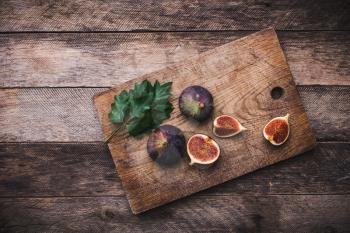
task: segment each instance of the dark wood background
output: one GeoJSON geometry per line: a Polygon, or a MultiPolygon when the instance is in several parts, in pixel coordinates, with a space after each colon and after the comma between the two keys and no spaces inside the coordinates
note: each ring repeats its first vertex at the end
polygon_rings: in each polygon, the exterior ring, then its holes
{"type": "Polygon", "coordinates": [[[135,232],[139,231],[156,232],[223,231],[242,232],[350,232],[350,21],[350,4],[346,1],[259,0],[243,1],[150,1],[74,0],[40,1],[1,0],[0,5],[0,232],[135,232]],[[92,101],[93,95],[111,86],[134,78],[269,26],[276,29],[318,142],[315,150],[299,156],[136,216],[132,214],[108,150],[103,141],[102,133],[92,101]]]}

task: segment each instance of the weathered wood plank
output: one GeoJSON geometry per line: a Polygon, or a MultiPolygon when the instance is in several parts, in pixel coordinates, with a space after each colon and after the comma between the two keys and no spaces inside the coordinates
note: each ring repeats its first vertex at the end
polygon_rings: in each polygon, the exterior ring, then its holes
{"type": "Polygon", "coordinates": [[[244,195],[216,196],[203,196],[195,195],[190,197],[147,212],[140,215],[132,215],[125,198],[107,197],[69,198],[0,198],[0,231],[5,232],[130,232],[206,232],[210,231],[221,232],[295,232],[329,232],[346,233],[350,228],[350,195],[286,195],[264,196],[259,195],[253,196],[244,195]]]}
{"type": "Polygon", "coordinates": [[[107,89],[103,88],[43,88],[33,89],[0,89],[0,122],[1,131],[0,141],[3,142],[11,141],[15,142],[32,141],[57,141],[61,142],[82,141],[103,141],[101,129],[92,100],[93,95],[107,89]]]}
{"type": "MultiPolygon", "coordinates": [[[[102,91],[106,90],[106,88],[30,88],[18,89],[0,89],[0,142],[74,142],[83,141],[88,142],[103,141],[102,131],[92,101],[93,95],[102,91]]],[[[350,137],[350,127],[349,123],[350,105],[350,87],[346,86],[299,86],[298,89],[311,124],[318,141],[349,141],[350,137]]]]}
{"type": "MultiPolygon", "coordinates": [[[[106,145],[102,143],[84,144],[15,144],[0,144],[0,197],[36,197],[59,196],[104,196],[109,195],[126,197],[115,170],[114,165],[106,145]]],[[[349,152],[350,154],[350,143],[319,143],[315,149],[300,156],[260,170],[201,192],[200,195],[265,195],[288,194],[350,194],[350,179],[349,175],[350,165],[349,152]]]]}
{"type": "Polygon", "coordinates": [[[107,146],[103,143],[81,144],[16,144],[4,144],[0,143],[0,196],[80,196],[117,195],[124,195],[123,191],[107,146]]]}
{"type": "MultiPolygon", "coordinates": [[[[251,32],[192,32],[190,33],[89,33],[78,34],[72,33],[55,34],[50,33],[38,34],[6,34],[0,35],[0,81],[0,87],[59,87],[88,86],[92,87],[105,86],[112,86],[138,77],[145,74],[162,68],[189,57],[208,50],[246,35],[251,32]]],[[[279,32],[278,35],[296,83],[300,85],[350,85],[350,68],[347,63],[350,59],[350,34],[346,32],[279,32]]]]}
{"type": "Polygon", "coordinates": [[[119,1],[108,0],[98,1],[94,0],[76,1],[69,0],[49,1],[36,1],[4,0],[0,3],[0,32],[17,31],[122,31],[145,30],[169,30],[173,31],[196,30],[257,30],[271,26],[282,30],[346,30],[350,29],[349,21],[350,17],[348,13],[350,8],[346,1],[336,0],[331,1],[323,0],[305,2],[301,0],[287,1],[282,0],[276,1],[261,1],[257,0],[249,1],[227,1],[217,0],[205,2],[185,1],[176,1],[168,0],[159,2],[150,0],[144,1],[118,0],[119,1]]]}

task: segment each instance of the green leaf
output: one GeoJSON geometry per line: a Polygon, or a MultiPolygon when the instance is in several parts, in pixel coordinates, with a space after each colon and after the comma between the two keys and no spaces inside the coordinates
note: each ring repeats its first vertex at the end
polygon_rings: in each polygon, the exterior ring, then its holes
{"type": "Polygon", "coordinates": [[[156,105],[168,102],[168,100],[170,96],[170,91],[172,84],[172,82],[168,82],[162,85],[157,81],[156,80],[154,87],[154,105],[156,105]]]}
{"type": "Polygon", "coordinates": [[[121,123],[123,122],[127,111],[130,105],[129,100],[129,95],[127,91],[123,90],[118,96],[115,96],[115,101],[111,106],[111,111],[109,114],[109,118],[112,123],[121,123]]]}
{"type": "Polygon", "coordinates": [[[115,101],[112,105],[112,109],[109,114],[109,118],[112,123],[120,123],[125,122],[127,117],[128,117],[127,129],[130,135],[135,136],[157,127],[165,120],[169,118],[173,108],[172,104],[169,102],[170,92],[172,86],[172,82],[161,84],[157,80],[152,87],[152,84],[147,79],[135,85],[129,92],[124,91],[115,97],[115,101]]]}
{"type": "Polygon", "coordinates": [[[154,98],[154,91],[152,86],[148,86],[147,82],[142,82],[147,84],[142,87],[143,86],[139,86],[143,84],[141,83],[138,87],[135,86],[134,90],[131,91],[130,96],[130,104],[131,106],[130,117],[133,118],[141,117],[142,113],[150,109],[154,98]]]}
{"type": "Polygon", "coordinates": [[[162,85],[157,81],[156,81],[154,85],[154,90],[155,94],[154,95],[154,99],[152,105],[152,116],[154,124],[157,126],[170,117],[170,113],[172,112],[173,108],[172,104],[169,101],[170,94],[170,90],[172,85],[172,82],[168,82],[162,85]]]}
{"type": "Polygon", "coordinates": [[[165,109],[161,111],[157,111],[159,110],[152,109],[152,115],[153,121],[155,126],[159,126],[163,121],[171,117],[170,116],[170,115],[173,109],[173,107],[171,103],[169,103],[165,109]]]}
{"type": "Polygon", "coordinates": [[[138,118],[132,118],[127,125],[127,129],[129,134],[133,136],[136,136],[147,131],[152,129],[153,127],[153,123],[151,111],[145,111],[142,116],[138,118]]]}
{"type": "Polygon", "coordinates": [[[167,104],[163,104],[153,105],[152,110],[157,111],[162,111],[166,110],[170,107],[169,104],[170,103],[165,103],[167,104]]]}
{"type": "Polygon", "coordinates": [[[136,84],[134,87],[134,89],[130,91],[134,99],[139,99],[140,101],[147,96],[151,92],[153,92],[153,88],[151,84],[148,80],[145,80],[140,83],[141,84],[136,84]]]}

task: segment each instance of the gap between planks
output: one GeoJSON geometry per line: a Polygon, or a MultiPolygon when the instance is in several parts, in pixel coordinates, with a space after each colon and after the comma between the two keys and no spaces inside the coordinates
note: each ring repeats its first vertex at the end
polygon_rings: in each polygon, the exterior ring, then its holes
{"type": "MultiPolygon", "coordinates": [[[[204,30],[206,29],[200,30],[146,30],[148,29],[141,30],[119,31],[108,30],[102,31],[45,31],[0,31],[0,35],[4,35],[29,34],[82,34],[134,34],[138,33],[142,34],[161,33],[223,33],[227,32],[232,33],[255,33],[266,28],[258,29],[253,30],[247,29],[241,29],[235,30],[231,29],[215,30],[204,30]]],[[[349,32],[350,29],[333,29],[335,30],[329,29],[301,29],[291,30],[275,29],[276,33],[291,32],[295,33],[302,32],[349,32]]],[[[270,27],[265,27],[268,28],[270,27]]]]}
{"type": "MultiPolygon", "coordinates": [[[[175,200],[164,205],[167,205],[174,202],[174,201],[178,201],[182,199],[186,199],[194,196],[198,198],[213,197],[243,197],[241,196],[248,197],[269,197],[290,196],[349,196],[350,199],[350,192],[332,193],[316,193],[318,192],[310,193],[289,193],[267,194],[254,194],[256,195],[248,194],[219,194],[221,193],[213,194],[201,194],[199,191],[198,193],[192,194],[188,196],[175,200]]],[[[67,195],[63,196],[56,196],[52,195],[54,196],[0,196],[0,200],[3,199],[63,199],[86,198],[86,199],[93,198],[100,199],[107,198],[117,198],[126,199],[125,195],[100,195],[96,196],[92,195],[81,196],[77,195],[77,196],[72,195],[72,196],[67,195]]],[[[155,208],[161,208],[161,206],[159,206],[155,208]]]]}

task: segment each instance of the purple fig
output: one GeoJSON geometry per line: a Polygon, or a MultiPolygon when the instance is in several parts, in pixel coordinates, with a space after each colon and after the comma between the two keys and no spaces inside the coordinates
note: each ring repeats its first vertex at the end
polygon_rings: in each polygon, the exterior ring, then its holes
{"type": "Polygon", "coordinates": [[[213,111],[213,98],[210,92],[206,89],[200,86],[190,86],[183,90],[183,91],[180,96],[179,101],[179,105],[181,113],[186,116],[194,119],[200,122],[205,120],[209,118],[211,115],[213,111]]]}
{"type": "Polygon", "coordinates": [[[147,149],[148,153],[153,160],[162,165],[172,165],[178,162],[184,154],[186,150],[186,141],[184,136],[182,132],[179,128],[169,125],[163,125],[155,129],[154,129],[149,137],[147,144],[147,149]]]}

